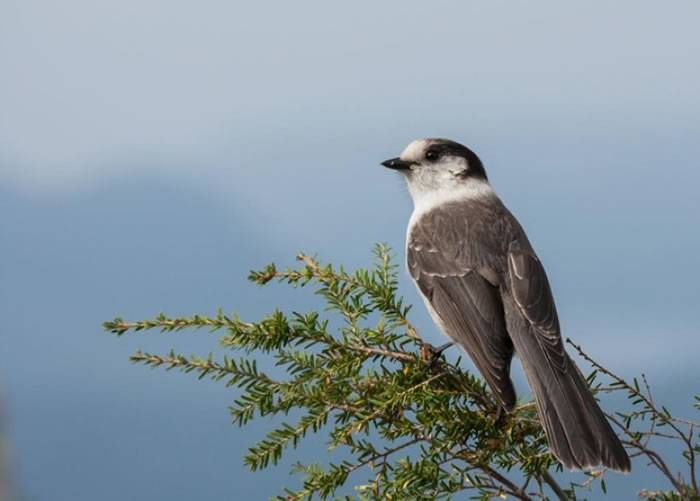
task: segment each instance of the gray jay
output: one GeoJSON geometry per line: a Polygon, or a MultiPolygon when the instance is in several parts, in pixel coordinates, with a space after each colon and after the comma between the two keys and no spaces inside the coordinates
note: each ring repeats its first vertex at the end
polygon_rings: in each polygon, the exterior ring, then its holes
{"type": "Polygon", "coordinates": [[[510,411],[516,403],[516,394],[509,373],[513,353],[519,356],[552,452],[568,469],[585,469],[601,465],[623,472],[630,472],[630,459],[589,389],[583,376],[565,351],[554,301],[545,271],[520,224],[504,205],[489,183],[482,163],[475,153],[461,144],[445,139],[422,139],[411,142],[398,158],[385,161],[381,165],[399,172],[405,177],[414,207],[407,229],[406,256],[408,270],[434,321],[443,332],[467,352],[505,411],[510,411]]]}

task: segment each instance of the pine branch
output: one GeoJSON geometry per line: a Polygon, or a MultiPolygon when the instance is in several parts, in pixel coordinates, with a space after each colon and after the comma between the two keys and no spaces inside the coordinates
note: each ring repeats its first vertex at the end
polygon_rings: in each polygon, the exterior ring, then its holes
{"type": "MultiPolygon", "coordinates": [[[[238,361],[226,356],[187,357],[172,351],[164,356],[138,351],[130,358],[133,362],[187,373],[225,383],[237,392],[229,409],[234,423],[242,427],[260,416],[277,416],[276,427],[246,453],[245,464],[252,470],[270,467],[311,435],[324,435],[330,450],[339,449],[351,459],[334,464],[330,459],[324,464],[296,465],[293,472],[302,476],[298,489],[286,489],[279,499],[329,498],[342,486],[352,482],[361,499],[442,499],[465,491],[478,500],[510,496],[519,500],[546,499],[545,488],[560,500],[576,500],[576,489],[591,489],[597,485],[605,492],[605,470],[590,472],[564,490],[557,480],[557,462],[550,453],[533,402],[521,402],[512,412],[496,420],[498,403],[481,379],[462,367],[460,361],[435,360],[408,318],[410,308],[398,294],[397,270],[387,247],[376,246],[374,268],[350,272],[321,263],[307,254],[298,254],[299,267],[280,270],[273,264],[250,274],[249,279],[260,286],[275,281],[297,288],[310,288],[321,302],[319,310],[304,313],[276,311],[254,323],[219,311],[213,316],[169,317],[161,313],[153,319],[131,322],[118,318],[104,324],[105,329],[117,335],[153,330],[176,332],[187,329],[219,331],[219,350],[243,352],[238,361]],[[275,380],[258,369],[258,365],[271,359],[286,375],[275,380]],[[537,492],[528,492],[529,485],[537,485],[537,492]],[[291,424],[286,422],[291,415],[299,418],[291,424]]],[[[646,377],[629,383],[588,356],[577,344],[567,340],[594,370],[587,380],[595,392],[623,392],[629,396],[629,407],[608,417],[623,434],[632,456],[644,456],[667,479],[673,491],[645,491],[639,495],[658,500],[697,498],[696,457],[700,453],[695,422],[677,417],[656,403],[646,377]],[[651,447],[651,439],[681,441],[689,470],[686,481],[669,467],[669,461],[651,447]]],[[[700,396],[694,404],[700,409],[700,396]]]]}

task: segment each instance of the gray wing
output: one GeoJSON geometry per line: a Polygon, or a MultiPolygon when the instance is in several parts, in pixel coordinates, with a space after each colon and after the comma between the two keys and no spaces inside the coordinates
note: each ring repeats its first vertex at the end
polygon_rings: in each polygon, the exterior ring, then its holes
{"type": "Polygon", "coordinates": [[[435,246],[427,234],[419,229],[410,235],[407,250],[407,262],[409,271],[445,334],[465,349],[482,375],[507,410],[515,405],[515,392],[509,377],[509,368],[513,353],[513,346],[506,330],[503,307],[498,286],[491,283],[492,274],[485,268],[480,272],[478,264],[472,258],[470,248],[464,245],[464,235],[441,231],[440,250],[435,246]]]}
{"type": "Polygon", "coordinates": [[[530,327],[530,332],[544,351],[547,359],[554,369],[563,372],[567,370],[568,360],[561,337],[559,322],[553,297],[544,268],[534,253],[530,249],[529,243],[522,245],[518,242],[514,242],[508,254],[508,271],[511,282],[511,292],[519,313],[524,317],[530,327]]]}
{"type": "Polygon", "coordinates": [[[565,351],[553,298],[545,272],[524,236],[512,244],[508,256],[508,276],[510,280],[510,294],[504,293],[503,298],[508,329],[535,398],[539,415],[547,436],[550,448],[555,455],[567,468],[584,469],[602,464],[617,471],[630,471],[630,460],[592,394],[585,379],[565,351]]]}

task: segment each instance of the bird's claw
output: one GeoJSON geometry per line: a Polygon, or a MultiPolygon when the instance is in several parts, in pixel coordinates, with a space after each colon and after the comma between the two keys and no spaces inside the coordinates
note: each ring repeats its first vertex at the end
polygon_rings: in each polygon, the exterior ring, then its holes
{"type": "Polygon", "coordinates": [[[449,342],[442,345],[438,347],[432,345],[424,342],[421,348],[421,357],[426,364],[432,367],[437,363],[439,359],[443,352],[454,344],[453,342],[449,342]]]}
{"type": "Polygon", "coordinates": [[[500,405],[497,408],[495,417],[494,424],[497,427],[501,425],[504,421],[506,416],[507,416],[508,412],[505,408],[500,405]]]}

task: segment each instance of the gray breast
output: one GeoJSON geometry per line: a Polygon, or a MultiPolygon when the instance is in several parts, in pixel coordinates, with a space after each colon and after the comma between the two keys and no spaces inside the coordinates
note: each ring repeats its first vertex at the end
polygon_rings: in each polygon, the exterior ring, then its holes
{"type": "Polygon", "coordinates": [[[519,238],[522,232],[517,222],[497,198],[484,201],[476,201],[472,200],[448,203],[434,208],[424,213],[413,221],[407,236],[407,256],[420,254],[420,260],[409,260],[408,265],[410,273],[415,278],[422,273],[439,274],[458,274],[473,269],[484,269],[486,278],[492,282],[507,271],[506,257],[510,244],[519,238]]]}

